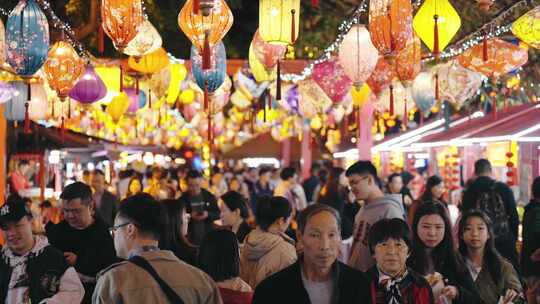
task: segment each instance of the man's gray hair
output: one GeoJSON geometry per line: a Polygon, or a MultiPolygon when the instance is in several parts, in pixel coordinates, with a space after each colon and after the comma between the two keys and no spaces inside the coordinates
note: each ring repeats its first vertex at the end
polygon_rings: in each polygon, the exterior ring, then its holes
{"type": "Polygon", "coordinates": [[[332,207],[324,204],[317,203],[309,206],[300,212],[298,218],[298,231],[303,233],[309,219],[315,215],[326,211],[333,215],[337,222],[338,228],[341,232],[341,219],[340,215],[338,211],[332,207]]]}

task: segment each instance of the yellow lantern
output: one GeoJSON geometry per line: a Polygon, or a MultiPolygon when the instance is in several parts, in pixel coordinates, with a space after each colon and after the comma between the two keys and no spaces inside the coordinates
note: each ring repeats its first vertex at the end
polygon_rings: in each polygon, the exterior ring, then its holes
{"type": "Polygon", "coordinates": [[[352,86],[351,94],[354,106],[361,107],[367,101],[371,91],[366,82],[363,86],[358,89],[356,86],[352,86]]]}
{"type": "Polygon", "coordinates": [[[118,92],[120,87],[120,68],[116,66],[106,67],[108,66],[96,66],[95,69],[96,72],[103,81],[107,89],[107,91],[112,92],[118,92]]]}
{"type": "Polygon", "coordinates": [[[277,70],[274,68],[270,69],[272,70],[267,70],[263,64],[258,60],[252,47],[250,45],[249,54],[249,65],[251,70],[254,77],[257,82],[272,81],[277,78],[277,70]]]}
{"type": "Polygon", "coordinates": [[[187,75],[187,71],[186,67],[182,64],[175,63],[170,66],[170,70],[171,78],[167,94],[167,103],[171,105],[175,103],[178,96],[180,92],[180,87],[181,83],[187,75]]]}
{"type": "Polygon", "coordinates": [[[140,60],[136,60],[135,57],[130,57],[128,63],[130,68],[139,72],[146,74],[152,74],[162,70],[169,64],[169,58],[167,52],[162,48],[160,48],[155,51],[140,58],[140,60]]]}
{"type": "Polygon", "coordinates": [[[179,96],[180,100],[184,105],[188,105],[192,104],[195,98],[195,91],[191,89],[187,89],[183,91],[182,91],[179,96]]]}
{"type": "Polygon", "coordinates": [[[268,43],[285,45],[294,43],[298,37],[300,16],[300,0],[259,0],[259,33],[262,39],[268,43]]]}
{"type": "Polygon", "coordinates": [[[540,6],[538,6],[527,13],[514,22],[512,26],[512,31],[515,36],[529,45],[535,48],[540,49],[540,6]]]}
{"type": "Polygon", "coordinates": [[[310,126],[313,130],[317,130],[321,129],[322,125],[322,121],[320,116],[315,116],[310,122],[310,126]]]}
{"type": "Polygon", "coordinates": [[[420,38],[436,57],[438,57],[440,52],[447,46],[459,29],[461,25],[461,20],[459,15],[452,5],[448,0],[426,0],[419,9],[413,20],[413,27],[415,31],[420,38]]]}
{"type": "Polygon", "coordinates": [[[128,109],[129,107],[130,102],[129,98],[125,92],[121,92],[118,96],[114,97],[110,103],[107,107],[107,112],[112,119],[115,123],[118,123],[121,118],[128,109]]]}

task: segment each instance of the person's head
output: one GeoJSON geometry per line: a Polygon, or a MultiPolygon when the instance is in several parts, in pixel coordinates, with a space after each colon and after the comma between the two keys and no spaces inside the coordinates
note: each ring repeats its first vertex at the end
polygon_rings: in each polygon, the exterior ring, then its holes
{"type": "Polygon", "coordinates": [[[374,191],[380,191],[379,182],[376,169],[374,165],[369,161],[359,161],[349,167],[346,171],[346,175],[349,181],[349,185],[351,190],[355,196],[359,200],[364,200],[369,199],[374,191]]]}
{"type": "Polygon", "coordinates": [[[82,174],[82,182],[83,182],[88,185],[91,185],[91,172],[88,170],[84,170],[82,174]]]}
{"type": "Polygon", "coordinates": [[[187,189],[189,194],[192,195],[197,195],[201,193],[202,175],[200,171],[196,170],[189,170],[186,177],[187,181],[187,189]]]}
{"type": "Polygon", "coordinates": [[[251,181],[256,181],[258,175],[257,168],[251,167],[247,169],[246,174],[246,178],[251,181]]]}
{"type": "Polygon", "coordinates": [[[172,249],[180,242],[184,243],[184,245],[188,243],[186,237],[188,230],[189,214],[186,212],[184,203],[180,200],[174,199],[167,199],[161,201],[163,225],[164,229],[162,234],[160,236],[160,248],[162,245],[164,249],[172,249]]]}
{"type": "Polygon", "coordinates": [[[340,179],[343,175],[344,169],[340,167],[332,167],[329,171],[329,173],[327,183],[334,185],[339,185],[340,183],[340,179]]]}
{"type": "Polygon", "coordinates": [[[313,176],[317,177],[319,172],[321,168],[320,164],[316,163],[313,163],[310,169],[310,173],[312,177],[313,176]]]}
{"type": "Polygon", "coordinates": [[[400,173],[392,173],[388,178],[388,189],[389,193],[394,194],[399,194],[401,191],[403,187],[403,181],[400,173]]]}
{"type": "Polygon", "coordinates": [[[34,242],[32,230],[32,214],[23,201],[17,196],[10,196],[2,207],[0,207],[0,228],[3,232],[4,239],[6,240],[8,246],[15,254],[22,255],[30,251],[34,245],[34,242]]]}
{"type": "Polygon", "coordinates": [[[152,178],[157,180],[161,179],[162,175],[162,171],[160,167],[156,166],[155,165],[152,169],[151,174],[152,174],[152,178]]]}
{"type": "Polygon", "coordinates": [[[444,184],[442,179],[436,175],[432,175],[434,176],[431,176],[427,179],[425,189],[423,194],[422,195],[422,201],[442,200],[442,196],[444,193],[445,187],[444,189],[444,184]]]}
{"type": "Polygon", "coordinates": [[[235,191],[230,191],[221,196],[222,205],[220,203],[221,215],[221,219],[225,226],[232,226],[244,220],[249,216],[246,199],[239,193],[235,191]]]}
{"type": "Polygon", "coordinates": [[[261,182],[265,182],[265,183],[269,181],[271,177],[271,169],[267,167],[262,167],[259,171],[259,179],[261,182]]]}
{"type": "Polygon", "coordinates": [[[20,160],[17,165],[17,169],[21,174],[25,175],[28,171],[30,169],[30,165],[28,161],[26,160],[20,160]]]}
{"type": "Polygon", "coordinates": [[[292,207],[290,203],[286,198],[278,196],[271,197],[267,196],[262,196],[264,197],[259,198],[257,205],[256,218],[257,223],[262,230],[267,231],[272,226],[282,232],[286,231],[290,224],[292,212],[292,207]]]}
{"type": "Polygon", "coordinates": [[[199,267],[209,275],[215,282],[221,282],[233,278],[238,277],[240,272],[240,262],[238,241],[235,235],[232,231],[223,229],[217,229],[207,233],[204,238],[199,250],[199,267]]]}
{"type": "Polygon", "coordinates": [[[118,212],[114,221],[114,225],[111,229],[113,236],[115,248],[118,256],[122,258],[127,258],[132,250],[144,244],[155,243],[156,246],[161,232],[161,227],[162,220],[161,215],[161,207],[157,201],[151,196],[145,193],[140,193],[125,199],[120,203],[118,212]]]}
{"type": "Polygon", "coordinates": [[[130,180],[128,184],[128,196],[129,196],[142,192],[142,182],[140,178],[136,175],[134,175],[130,180]]]}
{"type": "Polygon", "coordinates": [[[229,182],[229,189],[230,191],[234,191],[238,192],[242,190],[242,184],[240,180],[235,176],[231,178],[229,182]]]}
{"type": "Polygon", "coordinates": [[[93,172],[91,180],[91,185],[94,190],[94,191],[99,193],[104,191],[105,189],[105,176],[104,172],[98,169],[97,169],[93,171],[93,172]]]}
{"type": "Polygon", "coordinates": [[[531,192],[532,196],[535,200],[540,201],[540,176],[538,177],[536,177],[533,182],[531,188],[531,192]]]}
{"type": "Polygon", "coordinates": [[[91,188],[87,185],[81,182],[75,182],[65,187],[60,196],[62,203],[62,211],[66,222],[75,229],[80,230],[88,228],[94,221],[93,217],[94,211],[94,205],[91,188]]]}
{"type": "Polygon", "coordinates": [[[341,221],[339,213],[330,206],[323,204],[312,204],[299,213],[298,222],[297,238],[303,248],[304,263],[317,269],[328,270],[336,260],[338,256],[341,243],[341,221]]]}
{"type": "Polygon", "coordinates": [[[480,159],[475,162],[474,167],[474,172],[476,176],[490,176],[492,173],[492,167],[490,162],[486,159],[480,159]]]}
{"type": "Polygon", "coordinates": [[[405,271],[407,258],[409,257],[411,246],[411,241],[409,228],[406,222],[401,219],[394,218],[392,219],[383,219],[378,221],[370,228],[368,242],[370,251],[376,261],[378,269],[391,276],[397,275],[405,271]]]}
{"type": "Polygon", "coordinates": [[[296,181],[297,175],[296,170],[292,167],[286,167],[281,171],[280,176],[281,180],[286,181],[292,184],[294,184],[296,181]]]}

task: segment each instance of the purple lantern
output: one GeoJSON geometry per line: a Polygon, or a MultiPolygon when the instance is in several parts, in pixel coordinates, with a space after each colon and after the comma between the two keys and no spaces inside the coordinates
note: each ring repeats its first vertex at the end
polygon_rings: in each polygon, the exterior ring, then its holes
{"type": "Polygon", "coordinates": [[[90,104],[104,98],[107,92],[106,86],[97,73],[92,65],[87,65],[85,72],[76,84],[69,93],[69,97],[81,103],[86,104],[90,104]]]}
{"type": "Polygon", "coordinates": [[[128,113],[134,113],[141,108],[142,108],[146,105],[147,99],[146,93],[142,91],[137,92],[137,90],[133,88],[128,88],[123,91],[128,95],[130,102],[128,109],[128,113]]]}

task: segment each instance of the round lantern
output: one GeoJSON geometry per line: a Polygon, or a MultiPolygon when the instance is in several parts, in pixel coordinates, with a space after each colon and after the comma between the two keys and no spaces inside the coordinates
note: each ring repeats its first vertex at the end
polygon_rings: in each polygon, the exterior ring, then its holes
{"type": "Polygon", "coordinates": [[[347,76],[339,62],[337,57],[332,57],[332,58],[314,65],[312,74],[312,78],[321,88],[334,103],[338,103],[342,101],[352,84],[351,79],[347,76]]]}
{"type": "Polygon", "coordinates": [[[35,0],[21,0],[11,12],[7,20],[6,29],[7,59],[8,62],[18,75],[25,77],[29,77],[35,74],[41,67],[47,58],[47,54],[49,46],[49,27],[46,17],[35,0]]]}
{"type": "Polygon", "coordinates": [[[6,47],[5,34],[5,30],[4,25],[1,19],[0,20],[0,65],[1,65],[5,62],[6,56],[6,47]]]}
{"type": "Polygon", "coordinates": [[[300,10],[300,0],[259,0],[259,33],[262,39],[268,43],[286,45],[294,43],[298,37],[299,32],[300,10]]]}
{"type": "Polygon", "coordinates": [[[125,92],[121,92],[120,94],[113,98],[111,102],[109,104],[106,109],[107,113],[112,118],[113,122],[117,123],[126,112],[128,109],[130,104],[130,100],[128,96],[125,92]]]}
{"type": "Polygon", "coordinates": [[[459,108],[461,107],[466,100],[476,95],[482,84],[483,78],[481,74],[462,67],[454,61],[434,67],[439,79],[439,91],[441,100],[447,100],[459,108]]]}
{"type": "Polygon", "coordinates": [[[162,70],[169,64],[169,58],[167,53],[164,48],[159,48],[153,52],[146,55],[140,58],[130,57],[128,63],[130,68],[141,73],[148,74],[152,74],[162,70]]]}
{"type": "Polygon", "coordinates": [[[93,66],[88,64],[84,73],[79,80],[71,90],[69,94],[69,97],[81,103],[86,104],[90,104],[99,100],[105,97],[107,90],[105,84],[97,74],[93,66]]]}
{"type": "Polygon", "coordinates": [[[35,83],[30,85],[31,91],[30,101],[27,100],[29,99],[28,92],[28,87],[26,83],[22,81],[16,81],[11,83],[14,90],[12,99],[6,102],[4,109],[5,109],[5,116],[8,121],[21,121],[25,120],[26,104],[28,101],[28,113],[32,113],[32,116],[37,119],[44,119],[48,111],[47,108],[47,95],[43,85],[35,83]]]}
{"type": "Polygon", "coordinates": [[[362,85],[369,77],[377,65],[378,57],[378,51],[373,45],[371,41],[370,35],[366,28],[362,25],[354,25],[344,37],[339,50],[339,61],[346,74],[353,82],[356,87],[360,88],[362,85]]]}
{"type": "Polygon", "coordinates": [[[137,35],[140,27],[144,21],[144,18],[141,0],[101,0],[101,11],[102,25],[103,29],[112,41],[116,49],[122,52],[137,35]]]}
{"type": "Polygon", "coordinates": [[[521,17],[512,24],[512,33],[521,40],[531,46],[537,49],[540,49],[540,6],[538,6],[533,9],[521,17]]]}
{"type": "Polygon", "coordinates": [[[12,99],[16,91],[14,87],[11,84],[3,82],[0,81],[0,104],[4,103],[9,100],[12,99]]]}
{"type": "Polygon", "coordinates": [[[136,36],[129,42],[124,50],[124,54],[138,58],[150,53],[151,53],[162,47],[162,39],[159,33],[156,28],[152,25],[150,21],[145,20],[141,25],[136,36]]]}
{"type": "Polygon", "coordinates": [[[50,88],[56,91],[58,96],[61,100],[65,100],[71,90],[85,70],[84,63],[70,44],[64,41],[60,41],[55,43],[49,52],[49,56],[44,66],[44,72],[50,88]]]}
{"type": "Polygon", "coordinates": [[[188,0],[182,8],[178,17],[179,26],[197,49],[199,53],[203,55],[202,69],[208,69],[211,62],[211,48],[219,44],[231,27],[233,22],[233,16],[232,12],[224,0],[207,1],[209,4],[207,9],[194,10],[194,5],[198,4],[199,0],[188,0]]]}
{"type": "Polygon", "coordinates": [[[275,80],[277,77],[277,72],[275,68],[267,69],[258,59],[253,49],[253,43],[252,43],[249,50],[249,65],[254,78],[258,82],[269,82],[275,80]]]}
{"type": "Polygon", "coordinates": [[[369,3],[369,30],[373,44],[380,53],[384,56],[391,56],[395,55],[400,51],[404,49],[408,40],[413,35],[412,22],[412,6],[410,0],[371,0],[369,3]]]}
{"type": "Polygon", "coordinates": [[[283,57],[287,49],[287,45],[272,44],[264,41],[261,37],[258,29],[254,35],[251,45],[258,61],[262,63],[266,69],[270,69],[274,68],[277,64],[278,60],[283,57]]]}
{"type": "Polygon", "coordinates": [[[424,114],[429,114],[430,110],[435,104],[435,86],[434,75],[430,72],[421,72],[415,79],[412,85],[412,97],[418,109],[424,114]]]}
{"type": "Polygon", "coordinates": [[[208,71],[203,71],[202,64],[202,56],[196,47],[192,45],[191,51],[192,73],[198,86],[204,91],[206,89],[210,93],[216,91],[222,84],[226,75],[226,53],[224,45],[221,41],[219,44],[212,48],[212,52],[210,68],[208,71]]]}

